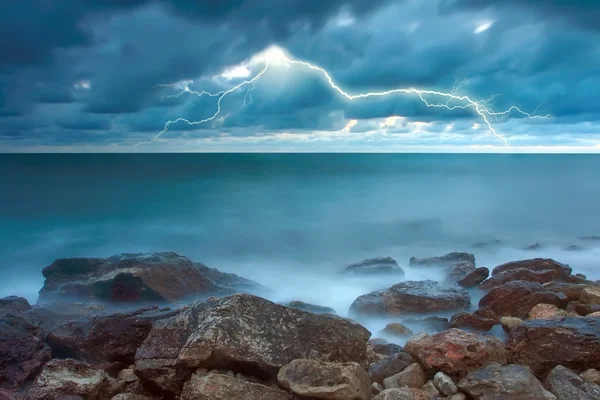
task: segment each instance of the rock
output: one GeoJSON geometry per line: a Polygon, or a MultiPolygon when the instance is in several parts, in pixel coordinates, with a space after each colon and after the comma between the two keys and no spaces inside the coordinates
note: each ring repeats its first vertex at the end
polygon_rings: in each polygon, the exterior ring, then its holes
{"type": "Polygon", "coordinates": [[[465,312],[460,313],[456,314],[451,318],[450,322],[454,328],[466,328],[481,331],[488,331],[499,322],[495,319],[482,317],[477,315],[465,312]]]}
{"type": "Polygon", "coordinates": [[[15,398],[12,393],[6,390],[0,389],[0,400],[15,400],[15,398]]]}
{"type": "Polygon", "coordinates": [[[396,274],[403,276],[405,271],[398,265],[397,261],[390,257],[379,257],[377,258],[367,259],[357,263],[347,266],[342,272],[355,275],[384,273],[387,274],[396,274]]]}
{"type": "Polygon", "coordinates": [[[223,273],[199,263],[195,263],[186,258],[175,253],[153,253],[151,254],[123,254],[106,258],[80,258],[58,259],[42,271],[46,279],[38,301],[43,304],[54,300],[78,298],[85,302],[94,299],[98,301],[117,302],[174,301],[193,296],[228,295],[237,292],[255,292],[261,290],[261,285],[233,274],[223,273]]]}
{"type": "Polygon", "coordinates": [[[489,273],[489,269],[485,267],[479,267],[469,273],[457,282],[458,285],[462,287],[467,288],[473,287],[478,285],[482,282],[488,277],[489,273]]]}
{"type": "Polygon", "coordinates": [[[17,315],[23,312],[32,309],[29,303],[24,297],[10,296],[8,297],[0,298],[0,317],[1,317],[9,313],[17,315]]]}
{"type": "Polygon", "coordinates": [[[572,272],[572,268],[567,265],[559,263],[552,259],[535,258],[526,260],[509,262],[495,267],[492,272],[492,277],[500,273],[512,270],[523,269],[534,271],[552,270],[556,272],[556,276],[564,278],[568,277],[572,272]]]}
{"type": "Polygon", "coordinates": [[[383,386],[379,383],[377,382],[373,382],[371,386],[371,394],[374,396],[380,393],[384,390],[383,386]]]}
{"type": "Polygon", "coordinates": [[[531,372],[528,367],[514,364],[503,366],[497,363],[491,363],[491,364],[471,372],[465,377],[459,381],[458,386],[459,389],[475,400],[498,400],[502,399],[521,400],[556,400],[555,396],[545,390],[542,385],[531,372]]]}
{"type": "Polygon", "coordinates": [[[457,309],[463,309],[470,304],[469,294],[463,289],[444,285],[427,279],[426,281],[407,281],[397,284],[386,290],[377,291],[358,297],[352,304],[350,308],[350,314],[367,315],[400,315],[410,313],[418,313],[457,309]]]}
{"type": "Polygon", "coordinates": [[[523,320],[513,317],[503,317],[499,320],[505,332],[509,333],[511,330],[520,325],[523,323],[523,320]]]}
{"type": "Polygon", "coordinates": [[[452,379],[442,372],[439,372],[434,375],[433,383],[438,391],[446,396],[450,396],[458,392],[458,389],[452,379]]]}
{"type": "Polygon", "coordinates": [[[452,266],[457,263],[464,262],[469,263],[475,265],[475,259],[474,255],[470,253],[453,252],[439,257],[433,257],[421,258],[411,257],[409,261],[409,266],[424,266],[445,267],[452,266]]]}
{"type": "Polygon", "coordinates": [[[383,355],[387,356],[394,355],[403,351],[402,346],[396,344],[388,343],[385,340],[377,338],[379,339],[373,339],[369,340],[369,344],[371,345],[373,352],[383,355]]]}
{"type": "Polygon", "coordinates": [[[404,320],[407,324],[422,325],[424,330],[435,333],[441,332],[451,328],[451,324],[447,318],[443,317],[432,316],[422,319],[414,319],[408,318],[404,320]]]}
{"type": "Polygon", "coordinates": [[[550,282],[561,277],[557,270],[550,269],[544,270],[531,270],[524,268],[517,268],[498,273],[480,284],[480,287],[487,290],[511,281],[525,281],[541,283],[545,283],[550,282]]]}
{"type": "Polygon", "coordinates": [[[399,323],[389,323],[379,334],[388,335],[402,337],[411,336],[414,334],[410,329],[403,325],[399,323]]]}
{"type": "Polygon", "coordinates": [[[226,298],[194,303],[175,316],[156,322],[146,340],[136,353],[135,372],[141,380],[172,394],[178,394],[183,383],[190,375],[193,370],[200,367],[251,371],[253,376],[274,378],[281,367],[296,359],[305,358],[333,362],[357,362],[362,366],[367,364],[367,342],[371,333],[362,326],[343,319],[309,313],[279,305],[256,296],[237,294],[226,298]]]}
{"type": "Polygon", "coordinates": [[[541,303],[552,304],[562,308],[566,307],[568,300],[562,293],[554,293],[545,289],[538,283],[522,281],[514,281],[492,288],[486,295],[482,297],[479,303],[479,308],[488,308],[500,317],[507,316],[522,318],[526,317],[531,309],[536,305],[541,303]]]}
{"type": "Polygon", "coordinates": [[[570,245],[565,248],[566,251],[579,251],[584,250],[584,247],[577,245],[570,245]]]}
{"type": "Polygon", "coordinates": [[[555,306],[550,304],[546,304],[540,303],[542,304],[538,304],[531,309],[528,315],[529,319],[550,319],[567,316],[573,316],[572,314],[564,310],[562,310],[555,306]]]}
{"type": "Polygon", "coordinates": [[[406,352],[402,351],[398,353],[387,357],[380,361],[369,366],[368,373],[371,381],[382,384],[385,378],[398,374],[407,368],[407,367],[415,362],[411,355],[406,352]]]}
{"type": "Polygon", "coordinates": [[[434,398],[439,398],[440,394],[440,393],[432,381],[428,381],[422,388],[423,391],[427,393],[430,397],[431,398],[436,399],[434,398]]]}
{"type": "Polygon", "coordinates": [[[155,398],[141,394],[127,393],[123,393],[115,396],[110,400],[155,400],[155,398]]]}
{"type": "Polygon", "coordinates": [[[190,380],[184,385],[180,400],[222,400],[233,399],[256,400],[290,400],[291,396],[286,392],[279,389],[245,381],[234,378],[227,375],[217,374],[206,375],[200,374],[193,374],[190,380]]]}
{"type": "Polygon", "coordinates": [[[501,240],[495,239],[490,239],[492,240],[487,240],[479,241],[473,244],[472,247],[480,249],[487,248],[497,247],[503,244],[501,240]]]}
{"type": "Polygon", "coordinates": [[[356,362],[344,363],[335,363],[304,359],[298,359],[282,367],[278,374],[278,381],[284,387],[301,396],[311,397],[321,399],[344,399],[367,400],[371,399],[371,391],[369,378],[365,371],[356,362]]]}
{"type": "Polygon", "coordinates": [[[121,390],[116,380],[112,378],[104,371],[74,360],[52,360],[45,365],[41,373],[37,377],[27,392],[27,400],[54,400],[63,396],[74,395],[81,396],[88,400],[109,400],[121,390]]]}
{"type": "Polygon", "coordinates": [[[403,387],[404,388],[398,388],[386,389],[376,396],[371,399],[373,400],[431,400],[430,395],[426,392],[419,389],[403,387]]]}
{"type": "Polygon", "coordinates": [[[589,368],[600,368],[600,319],[583,317],[564,317],[550,320],[529,320],[511,330],[507,346],[508,357],[511,362],[530,366],[536,375],[542,377],[551,371],[555,366],[560,365],[572,369],[577,372],[581,372],[589,368]]]}
{"type": "Polygon", "coordinates": [[[570,370],[559,365],[552,370],[546,379],[545,384],[548,389],[556,396],[557,400],[595,400],[600,399],[600,386],[593,383],[587,382],[570,370]]]}
{"type": "Polygon", "coordinates": [[[48,334],[46,340],[51,347],[54,354],[62,358],[73,358],[91,363],[114,362],[121,362],[128,365],[133,364],[135,354],[150,332],[153,322],[176,315],[179,311],[159,311],[157,306],[126,313],[120,313],[79,321],[65,323],[48,334]]]}
{"type": "Polygon", "coordinates": [[[449,397],[448,396],[448,400],[467,400],[467,396],[462,393],[458,393],[453,395],[449,397]]]}
{"type": "Polygon", "coordinates": [[[556,293],[563,293],[570,300],[579,300],[581,293],[584,288],[589,287],[589,285],[583,284],[576,284],[563,282],[559,282],[551,281],[553,282],[544,283],[543,286],[545,289],[556,293]]]}
{"type": "Polygon", "coordinates": [[[587,315],[587,317],[600,317],[600,312],[596,311],[598,312],[594,312],[587,315]]]}
{"type": "Polygon", "coordinates": [[[423,366],[428,374],[432,374],[438,371],[443,372],[452,377],[460,377],[488,362],[506,363],[506,353],[503,345],[497,338],[478,335],[453,328],[447,331],[433,335],[420,335],[408,341],[405,346],[405,350],[423,366]]]}
{"type": "Polygon", "coordinates": [[[542,245],[538,243],[534,243],[534,244],[528,246],[523,249],[525,250],[538,250],[542,248],[542,245]]]}
{"type": "Polygon", "coordinates": [[[580,303],[575,305],[575,312],[579,314],[580,315],[585,316],[600,311],[600,305],[596,304],[592,305],[586,304],[580,304],[580,303]]]}
{"type": "Polygon", "coordinates": [[[126,383],[132,383],[138,381],[139,379],[135,374],[133,368],[128,368],[120,371],[118,375],[118,378],[126,383]]]}
{"type": "MultiPolygon", "coordinates": [[[[25,382],[32,379],[40,372],[43,365],[51,359],[51,349],[43,343],[43,332],[22,316],[9,313],[0,318],[0,388],[14,388],[21,385],[25,382]]],[[[15,312],[20,306],[17,302],[10,305],[15,312]]]]}
{"type": "Polygon", "coordinates": [[[287,303],[283,304],[284,305],[291,308],[297,309],[302,311],[309,312],[316,314],[330,314],[335,315],[336,313],[334,309],[327,307],[306,303],[299,301],[292,301],[287,303]]]}
{"type": "Polygon", "coordinates": [[[417,363],[413,363],[407,367],[401,372],[397,374],[390,377],[385,378],[383,382],[384,387],[387,389],[393,388],[408,387],[420,389],[424,386],[426,381],[425,374],[421,366],[417,363]]]}
{"type": "Polygon", "coordinates": [[[451,268],[446,277],[447,282],[455,283],[464,278],[469,274],[475,271],[476,269],[474,264],[469,262],[459,262],[454,264],[449,268],[451,268]]]}
{"type": "Polygon", "coordinates": [[[593,383],[597,385],[600,385],[600,371],[599,371],[595,369],[588,369],[580,375],[581,378],[588,382],[593,383]]]}
{"type": "Polygon", "coordinates": [[[579,301],[584,304],[593,304],[595,305],[600,304],[600,286],[596,286],[592,287],[587,287],[583,289],[580,296],[579,301]]]}

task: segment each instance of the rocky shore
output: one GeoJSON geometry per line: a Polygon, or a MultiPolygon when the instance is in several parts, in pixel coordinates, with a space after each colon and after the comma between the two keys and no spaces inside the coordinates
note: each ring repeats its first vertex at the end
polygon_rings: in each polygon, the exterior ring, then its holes
{"type": "Polygon", "coordinates": [[[0,298],[0,400],[20,399],[37,400],[154,400],[163,399],[200,400],[299,400],[303,399],[392,400],[460,399],[485,400],[551,400],[600,399],[600,285],[555,260],[537,258],[506,263],[491,269],[478,265],[470,253],[454,253],[428,258],[410,258],[409,268],[442,270],[443,281],[404,281],[404,271],[393,258],[382,257],[361,261],[340,270],[341,276],[387,274],[395,279],[388,287],[357,297],[346,315],[338,316],[328,304],[311,305],[301,300],[280,304],[267,300],[269,289],[243,277],[218,271],[174,253],[124,254],[103,259],[89,258],[58,259],[42,271],[45,278],[36,306],[19,297],[0,298]],[[366,318],[383,318],[394,321],[380,332],[371,332],[359,323],[366,318]],[[471,300],[475,291],[482,296],[476,305],[471,300]],[[415,320],[426,333],[413,329],[415,320]]]}

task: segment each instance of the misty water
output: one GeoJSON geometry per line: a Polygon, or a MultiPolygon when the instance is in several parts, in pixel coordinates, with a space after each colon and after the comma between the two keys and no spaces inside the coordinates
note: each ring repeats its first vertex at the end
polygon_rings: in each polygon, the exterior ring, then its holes
{"type": "MultiPolygon", "coordinates": [[[[338,272],[348,265],[371,257],[392,256],[406,272],[404,280],[441,279],[442,275],[434,270],[407,267],[410,256],[437,256],[452,251],[474,252],[478,266],[492,267],[508,261],[537,257],[549,257],[568,264],[591,279],[599,279],[600,241],[581,238],[600,234],[600,184],[596,174],[600,169],[600,156],[587,155],[298,154],[200,154],[0,155],[0,236],[0,296],[21,295],[34,302],[44,281],[40,270],[59,257],[103,257],[126,252],[175,251],[195,261],[255,280],[272,290],[263,296],[277,302],[298,300],[334,308],[339,315],[346,316],[353,300],[360,295],[398,283],[398,277],[380,276],[365,278],[342,277],[338,272]],[[476,241],[499,240],[499,244],[474,248],[476,241]],[[523,250],[536,242],[542,246],[536,250],[523,250]]],[[[386,321],[363,321],[373,333],[384,327],[386,321]]],[[[472,303],[476,305],[479,294],[472,292],[472,303]]]]}

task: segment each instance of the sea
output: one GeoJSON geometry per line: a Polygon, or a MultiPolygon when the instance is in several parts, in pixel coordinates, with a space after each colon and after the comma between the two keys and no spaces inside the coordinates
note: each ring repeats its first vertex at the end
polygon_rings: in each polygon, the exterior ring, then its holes
{"type": "Polygon", "coordinates": [[[300,300],[333,308],[343,317],[356,296],[395,284],[399,278],[341,279],[338,272],[346,266],[371,257],[392,256],[406,272],[404,279],[437,279],[436,272],[408,267],[409,257],[439,256],[452,251],[466,251],[475,254],[477,265],[492,267],[508,261],[546,256],[568,264],[591,279],[600,279],[600,155],[450,154],[228,154],[0,154],[0,296],[21,295],[34,302],[43,283],[42,268],[61,257],[104,257],[122,253],[173,251],[214,268],[253,279],[271,289],[267,296],[274,301],[300,300]],[[537,243],[536,249],[525,249],[537,243]]]}

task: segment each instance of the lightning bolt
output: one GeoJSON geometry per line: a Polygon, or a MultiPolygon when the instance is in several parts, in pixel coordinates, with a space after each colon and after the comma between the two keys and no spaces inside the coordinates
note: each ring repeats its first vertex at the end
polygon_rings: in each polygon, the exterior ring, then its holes
{"type": "Polygon", "coordinates": [[[199,92],[190,89],[188,84],[167,84],[157,85],[157,87],[171,87],[181,90],[176,94],[168,97],[178,97],[186,93],[193,94],[199,97],[205,96],[217,97],[217,110],[212,116],[198,121],[192,121],[181,117],[174,120],[167,121],[163,130],[156,135],[151,141],[137,143],[136,148],[143,144],[151,144],[155,142],[175,123],[184,122],[190,125],[199,125],[213,120],[221,113],[221,101],[228,95],[245,86],[249,86],[242,109],[245,107],[247,98],[254,85],[266,72],[271,66],[280,65],[296,65],[316,72],[322,76],[332,89],[348,100],[353,101],[375,97],[383,97],[398,94],[416,95],[427,107],[440,108],[451,110],[472,108],[483,121],[492,134],[503,141],[504,145],[508,147],[508,141],[498,133],[490,121],[491,117],[497,121],[502,120],[512,112],[516,112],[531,119],[542,119],[549,118],[551,114],[541,115],[535,115],[540,106],[532,113],[526,112],[514,105],[503,111],[493,111],[488,105],[497,95],[493,95],[489,99],[477,102],[467,95],[462,95],[458,93],[461,88],[469,83],[468,79],[455,83],[452,92],[445,92],[427,89],[420,89],[413,87],[388,89],[390,90],[351,94],[340,87],[335,81],[327,70],[309,62],[288,57],[280,48],[272,47],[264,52],[262,57],[254,58],[265,65],[252,79],[246,80],[227,90],[214,93],[203,91],[199,92]],[[435,103],[428,100],[428,96],[443,98],[445,102],[435,103]]]}

